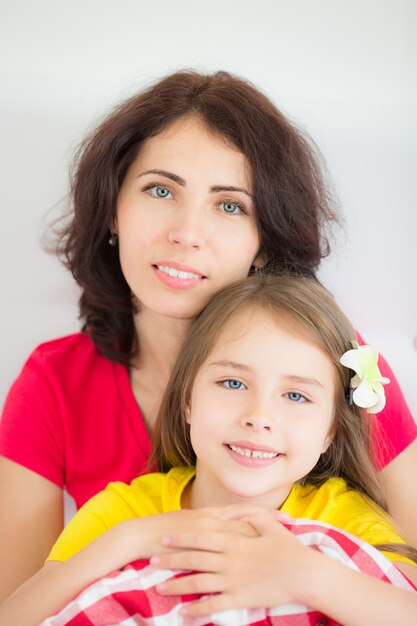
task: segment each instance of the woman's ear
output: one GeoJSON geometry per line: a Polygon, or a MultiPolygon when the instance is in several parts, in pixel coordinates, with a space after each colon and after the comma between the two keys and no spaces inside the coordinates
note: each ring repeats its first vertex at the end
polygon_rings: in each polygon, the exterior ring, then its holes
{"type": "Polygon", "coordinates": [[[255,258],[252,265],[255,270],[257,270],[261,269],[265,266],[267,262],[267,256],[261,253],[258,253],[258,254],[255,258]]]}
{"type": "Polygon", "coordinates": [[[109,229],[113,235],[118,236],[118,226],[117,217],[115,217],[112,221],[110,226],[109,229]]]}

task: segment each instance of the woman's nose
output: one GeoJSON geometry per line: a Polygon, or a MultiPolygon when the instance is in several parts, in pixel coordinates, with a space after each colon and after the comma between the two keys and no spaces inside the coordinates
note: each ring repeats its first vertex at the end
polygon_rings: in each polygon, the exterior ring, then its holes
{"type": "Polygon", "coordinates": [[[170,243],[178,245],[185,248],[193,248],[200,249],[204,244],[207,231],[202,215],[199,215],[195,208],[192,207],[188,209],[181,209],[169,229],[168,235],[168,239],[170,243]]]}

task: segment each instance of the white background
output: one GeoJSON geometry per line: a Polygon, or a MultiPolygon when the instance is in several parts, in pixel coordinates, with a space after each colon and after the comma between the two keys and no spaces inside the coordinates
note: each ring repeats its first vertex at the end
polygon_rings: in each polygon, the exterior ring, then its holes
{"type": "Polygon", "coordinates": [[[30,351],[42,341],[77,330],[77,288],[57,260],[41,251],[39,239],[46,220],[53,217],[66,195],[70,159],[80,139],[115,103],[170,71],[185,67],[209,71],[226,69],[251,80],[312,136],[324,155],[345,215],[346,230],[337,234],[332,256],[323,264],[321,276],[365,338],[387,356],[398,377],[413,412],[417,416],[417,352],[413,344],[417,331],[417,174],[417,2],[413,0],[212,0],[203,3],[197,0],[0,0],[0,62],[1,66],[0,125],[0,205],[1,215],[0,248],[1,296],[0,323],[0,404],[30,351]]]}

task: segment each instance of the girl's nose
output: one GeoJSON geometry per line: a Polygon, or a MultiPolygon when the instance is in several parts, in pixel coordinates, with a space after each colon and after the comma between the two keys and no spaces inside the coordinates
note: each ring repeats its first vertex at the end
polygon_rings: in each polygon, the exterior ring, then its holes
{"type": "Polygon", "coordinates": [[[247,416],[242,420],[244,428],[251,430],[255,432],[259,432],[263,431],[272,432],[275,430],[275,427],[273,419],[264,414],[256,415],[247,416]]]}
{"type": "Polygon", "coordinates": [[[204,245],[206,234],[206,230],[204,222],[201,215],[199,216],[197,211],[191,207],[191,209],[182,209],[181,214],[176,216],[176,219],[169,229],[168,235],[168,239],[170,243],[178,245],[185,248],[192,248],[199,249],[204,245]]]}

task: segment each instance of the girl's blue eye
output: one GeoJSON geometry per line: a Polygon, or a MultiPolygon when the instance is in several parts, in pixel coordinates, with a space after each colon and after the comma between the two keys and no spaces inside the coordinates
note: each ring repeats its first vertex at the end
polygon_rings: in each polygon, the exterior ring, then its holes
{"type": "Polygon", "coordinates": [[[221,384],[228,389],[233,390],[239,390],[244,389],[246,388],[244,384],[240,381],[235,379],[229,379],[221,381],[221,384]]]}
{"type": "Polygon", "coordinates": [[[236,215],[242,213],[242,209],[241,205],[235,202],[229,202],[231,201],[227,202],[224,202],[220,203],[219,207],[223,208],[224,213],[232,215],[236,215]]]}
{"type": "Polygon", "coordinates": [[[168,188],[161,185],[155,185],[149,188],[148,189],[148,190],[153,197],[155,197],[163,199],[167,198],[170,196],[172,196],[171,192],[168,188]]]}
{"type": "Polygon", "coordinates": [[[299,403],[307,402],[307,399],[301,394],[297,392],[290,392],[286,394],[289,400],[299,403]]]}

